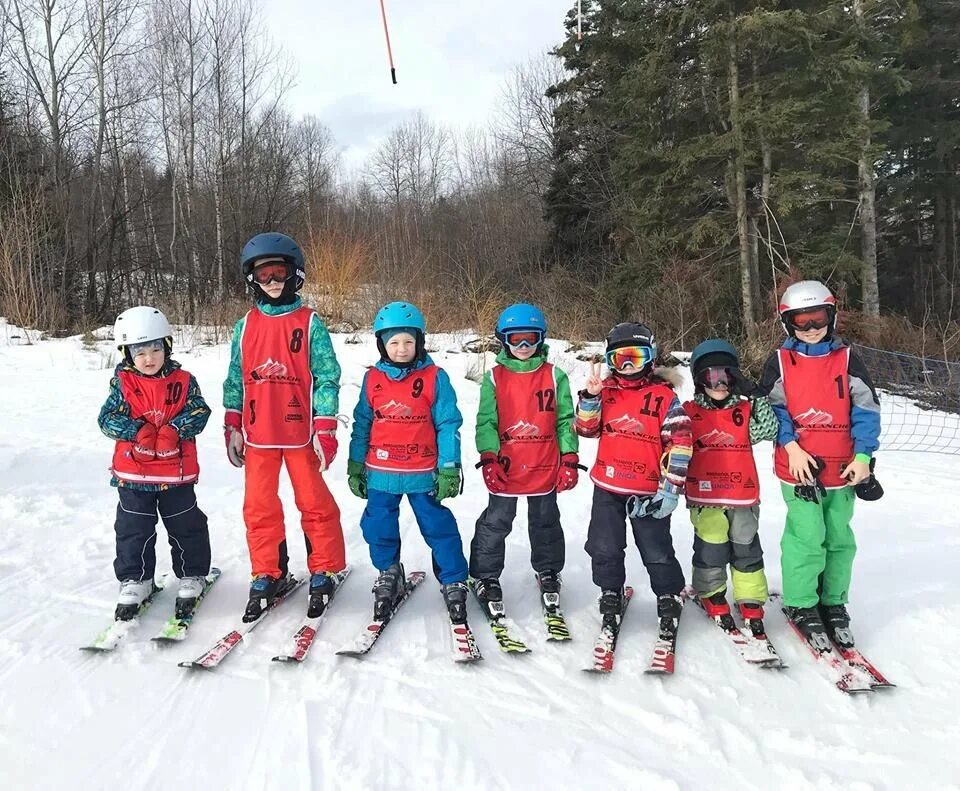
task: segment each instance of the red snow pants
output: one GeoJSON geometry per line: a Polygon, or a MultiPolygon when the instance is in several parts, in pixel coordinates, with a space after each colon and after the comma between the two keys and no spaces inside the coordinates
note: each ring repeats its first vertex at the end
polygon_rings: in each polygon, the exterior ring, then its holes
{"type": "Polygon", "coordinates": [[[283,511],[278,492],[281,465],[285,463],[293,487],[295,502],[301,514],[301,524],[306,543],[308,569],[311,574],[321,571],[341,571],[346,567],[345,550],[339,509],[320,473],[318,459],[311,444],[301,448],[258,448],[247,445],[245,451],[245,487],[243,511],[253,576],[268,575],[276,578],[287,573],[288,559],[283,511]]]}

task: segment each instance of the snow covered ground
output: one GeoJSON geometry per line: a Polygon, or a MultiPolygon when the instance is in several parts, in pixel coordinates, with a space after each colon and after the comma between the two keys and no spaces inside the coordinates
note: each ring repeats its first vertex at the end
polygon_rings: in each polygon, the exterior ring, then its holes
{"type": "MultiPolygon", "coordinates": [[[[193,658],[234,625],[245,602],[249,571],[241,513],[242,474],[227,463],[222,450],[220,388],[228,360],[227,345],[179,345],[175,355],[197,378],[215,414],[200,442],[199,502],[209,517],[215,562],[224,570],[184,644],[162,647],[148,640],[172,610],[172,594],[163,593],[138,629],[112,655],[78,652],[110,619],[117,589],[112,573],[115,492],[107,485],[111,446],[95,425],[115,355],[107,339],[85,349],[78,337],[24,345],[21,331],[0,324],[0,416],[0,776],[8,789],[155,789],[159,788],[296,789],[719,788],[959,788],[960,614],[960,491],[956,457],[890,452],[881,457],[884,500],[859,504],[855,523],[859,544],[851,606],[860,647],[899,687],[854,699],[832,688],[771,606],[767,629],[790,668],[778,673],[747,666],[697,610],[684,614],[675,677],[643,675],[654,633],[653,598],[635,548],[628,548],[628,580],[638,592],[622,631],[616,670],[609,678],[584,674],[598,622],[584,541],[592,489],[588,481],[560,497],[567,537],[565,607],[575,640],[561,645],[545,643],[521,508],[503,579],[507,606],[533,653],[523,656],[500,655],[474,604],[470,614],[485,661],[467,668],[450,662],[440,592],[429,578],[363,663],[333,655],[368,618],[373,571],[357,525],[363,503],[349,493],[345,479],[345,431],[330,480],[342,509],[350,563],[355,568],[303,666],[270,663],[302,612],[300,601],[284,604],[214,674],[183,670],[176,662],[193,658]]],[[[467,544],[486,498],[471,441],[479,386],[463,375],[479,358],[454,352],[451,338],[434,338],[435,359],[451,373],[464,415],[466,491],[452,503],[467,544]]],[[[769,447],[760,448],[758,458],[766,493],[761,527],[771,587],[780,588],[778,538],[785,513],[771,471],[769,447]]],[[[377,356],[369,336],[333,338],[343,367],[342,412],[352,412],[364,367],[377,356]]],[[[404,560],[408,570],[429,568],[429,553],[404,505],[404,560]]],[[[284,489],[293,570],[304,570],[304,550],[291,492],[284,489]]],[[[693,532],[682,509],[674,518],[674,542],[688,574],[693,532]]],[[[578,389],[589,366],[557,353],[578,389]]],[[[170,569],[163,538],[158,543],[159,571],[170,569]]],[[[596,442],[583,441],[582,460],[592,462],[596,442]]]]}

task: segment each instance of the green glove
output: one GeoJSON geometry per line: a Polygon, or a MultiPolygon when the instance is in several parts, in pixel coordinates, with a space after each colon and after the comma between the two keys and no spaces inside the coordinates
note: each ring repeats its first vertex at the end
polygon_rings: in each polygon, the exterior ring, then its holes
{"type": "Polygon", "coordinates": [[[456,496],[461,493],[462,487],[462,473],[459,467],[453,468],[443,468],[438,471],[435,494],[438,501],[448,498],[456,496]]]}
{"type": "Polygon", "coordinates": [[[367,485],[366,468],[364,463],[352,460],[348,460],[347,468],[348,476],[348,485],[352,493],[356,496],[362,499],[367,499],[367,485]]]}

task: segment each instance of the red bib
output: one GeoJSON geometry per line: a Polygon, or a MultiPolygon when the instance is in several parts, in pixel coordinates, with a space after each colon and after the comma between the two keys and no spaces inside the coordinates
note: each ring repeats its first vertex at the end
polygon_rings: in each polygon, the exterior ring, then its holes
{"type": "Polygon", "coordinates": [[[661,461],[664,451],[660,433],[661,427],[674,396],[673,390],[664,384],[652,384],[638,389],[624,389],[614,386],[604,387],[601,393],[601,431],[596,461],[590,473],[591,479],[597,486],[621,494],[654,494],[657,490],[661,474],[661,461]]]}
{"type": "Polygon", "coordinates": [[[272,316],[253,308],[247,313],[241,339],[241,352],[243,387],[243,426],[247,443],[255,447],[302,447],[310,443],[312,438],[312,408],[313,378],[310,365],[310,322],[315,312],[304,306],[288,313],[272,316]]]}
{"type": "Polygon", "coordinates": [[[409,374],[402,380],[394,380],[378,368],[370,368],[365,379],[365,395],[373,411],[373,417],[368,450],[365,462],[368,468],[387,472],[408,473],[432,472],[437,466],[437,438],[431,410],[435,400],[437,367],[431,364],[409,374]]]}
{"type": "MultiPolygon", "coordinates": [[[[168,375],[159,377],[144,377],[129,371],[123,371],[118,374],[122,396],[129,405],[133,418],[146,420],[159,428],[167,423],[184,409],[188,394],[190,375],[182,369],[176,369],[168,375]]],[[[181,451],[179,455],[168,459],[155,459],[148,461],[139,461],[132,456],[134,442],[121,440],[116,442],[112,465],[112,473],[119,480],[141,483],[160,484],[181,484],[194,482],[198,478],[199,470],[195,441],[190,439],[181,441],[181,451]]]]}
{"type": "MultiPolygon", "coordinates": [[[[855,457],[851,430],[851,407],[848,376],[849,348],[845,347],[831,352],[824,356],[807,356],[794,351],[779,349],[779,361],[787,409],[794,422],[799,444],[807,453],[821,457],[827,464],[819,479],[826,488],[840,488],[848,483],[839,473],[855,457]]],[[[792,485],[798,483],[789,470],[787,453],[779,444],[775,450],[775,472],[781,481],[792,485]]]]}
{"type": "Polygon", "coordinates": [[[542,495],[553,491],[556,486],[559,463],[559,447],[556,430],[556,385],[552,363],[545,363],[534,371],[516,372],[502,365],[496,365],[491,373],[496,393],[500,447],[499,456],[507,478],[505,495],[542,495]]]}
{"type": "Polygon", "coordinates": [[[684,409],[691,419],[693,443],[693,453],[686,478],[685,497],[689,505],[745,507],[756,505],[759,501],[759,482],[749,435],[751,405],[747,400],[723,409],[708,409],[691,401],[684,404],[684,409]]]}

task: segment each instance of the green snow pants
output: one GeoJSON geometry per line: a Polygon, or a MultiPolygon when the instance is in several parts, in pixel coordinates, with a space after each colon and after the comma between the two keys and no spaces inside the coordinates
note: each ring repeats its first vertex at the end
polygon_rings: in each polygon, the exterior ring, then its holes
{"type": "Polygon", "coordinates": [[[820,603],[827,605],[845,604],[848,599],[856,542],[850,524],[854,509],[854,492],[852,486],[828,490],[821,503],[810,503],[796,497],[793,486],[781,482],[782,493],[787,506],[786,526],[781,541],[781,560],[784,605],[795,607],[812,607],[820,603]]]}

